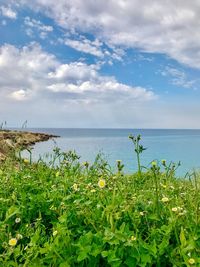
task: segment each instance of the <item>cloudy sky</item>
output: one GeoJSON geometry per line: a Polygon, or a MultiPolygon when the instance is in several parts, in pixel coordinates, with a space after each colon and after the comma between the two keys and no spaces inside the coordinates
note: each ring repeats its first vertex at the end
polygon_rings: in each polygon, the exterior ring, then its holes
{"type": "Polygon", "coordinates": [[[0,122],[6,121],[9,126],[20,127],[26,119],[29,127],[84,127],[121,128],[200,128],[200,1],[172,0],[72,0],[0,0],[0,122]]]}

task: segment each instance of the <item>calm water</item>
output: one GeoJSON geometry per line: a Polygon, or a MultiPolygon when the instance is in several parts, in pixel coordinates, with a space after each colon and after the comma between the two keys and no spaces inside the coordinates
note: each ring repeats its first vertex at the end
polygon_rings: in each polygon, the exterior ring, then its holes
{"type": "Polygon", "coordinates": [[[44,132],[61,136],[59,138],[36,144],[33,150],[33,155],[34,159],[38,159],[39,155],[43,156],[47,153],[50,153],[55,146],[60,147],[63,151],[74,150],[81,156],[81,161],[89,160],[89,162],[93,162],[97,153],[102,152],[114,170],[115,163],[117,159],[121,159],[125,165],[125,172],[132,172],[136,170],[136,159],[133,150],[133,146],[128,137],[130,133],[134,135],[141,134],[142,136],[142,145],[148,149],[141,156],[142,165],[147,166],[154,159],[159,160],[164,159],[175,162],[181,161],[181,165],[177,171],[178,175],[183,175],[188,171],[192,171],[193,168],[197,169],[200,168],[200,130],[164,130],[158,129],[154,130],[150,129],[54,129],[43,129],[27,129],[36,132],[44,132]]]}

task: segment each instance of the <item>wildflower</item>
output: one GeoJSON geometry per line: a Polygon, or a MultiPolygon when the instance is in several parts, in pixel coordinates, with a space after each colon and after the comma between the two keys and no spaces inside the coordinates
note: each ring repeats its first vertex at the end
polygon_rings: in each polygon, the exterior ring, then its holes
{"type": "Polygon", "coordinates": [[[162,159],[161,162],[164,167],[166,164],[166,160],[164,159],[162,159]]]}
{"type": "Polygon", "coordinates": [[[178,208],[177,207],[174,207],[171,209],[173,212],[177,212],[178,210],[178,208]]]}
{"type": "Polygon", "coordinates": [[[20,218],[16,218],[15,221],[15,223],[20,223],[21,219],[20,218]]]}
{"type": "Polygon", "coordinates": [[[137,238],[135,236],[131,236],[131,241],[136,241],[137,238]]]}
{"type": "Polygon", "coordinates": [[[87,189],[90,189],[92,187],[92,183],[88,183],[86,186],[87,189]]]}
{"type": "Polygon", "coordinates": [[[132,140],[134,140],[134,137],[131,133],[131,136],[130,134],[128,138],[132,140]]]}
{"type": "Polygon", "coordinates": [[[89,163],[86,161],[87,162],[83,162],[83,167],[84,165],[87,169],[89,167],[89,163]]]}
{"type": "Polygon", "coordinates": [[[97,190],[93,189],[89,191],[92,193],[95,193],[96,191],[97,190]]]}
{"type": "Polygon", "coordinates": [[[151,163],[152,167],[156,167],[157,166],[157,162],[156,161],[152,161],[151,163]]]}
{"type": "Polygon", "coordinates": [[[190,264],[191,265],[195,264],[195,259],[191,258],[188,260],[189,265],[190,264]]]}
{"type": "Polygon", "coordinates": [[[53,233],[53,236],[55,236],[59,233],[58,232],[56,229],[53,233]]]}
{"type": "Polygon", "coordinates": [[[17,240],[19,240],[23,238],[24,237],[20,234],[17,234],[16,236],[17,240]]]}
{"type": "Polygon", "coordinates": [[[188,211],[184,210],[178,214],[180,215],[178,216],[182,216],[186,214],[187,212],[188,211]]]}
{"type": "Polygon", "coordinates": [[[161,183],[161,185],[163,188],[167,188],[167,186],[166,185],[161,183]]]}
{"type": "Polygon", "coordinates": [[[144,216],[144,212],[142,212],[138,213],[142,216],[144,216]]]}
{"type": "Polygon", "coordinates": [[[165,203],[169,201],[169,198],[165,197],[164,197],[160,200],[164,203],[165,203]]]}
{"type": "Polygon", "coordinates": [[[74,191],[78,191],[78,186],[75,182],[72,187],[73,187],[74,191]]]}
{"type": "Polygon", "coordinates": [[[100,179],[98,183],[98,185],[101,189],[105,187],[106,185],[106,181],[104,179],[100,179]]]}
{"type": "Polygon", "coordinates": [[[24,160],[23,160],[25,164],[29,163],[29,160],[25,158],[24,160]]]}
{"type": "Polygon", "coordinates": [[[15,238],[11,238],[9,241],[9,245],[11,246],[15,246],[17,243],[17,239],[15,238]]]}

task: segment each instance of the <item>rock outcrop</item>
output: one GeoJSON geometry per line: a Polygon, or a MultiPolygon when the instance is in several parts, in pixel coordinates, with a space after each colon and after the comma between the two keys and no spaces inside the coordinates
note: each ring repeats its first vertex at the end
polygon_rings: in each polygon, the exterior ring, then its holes
{"type": "Polygon", "coordinates": [[[21,149],[22,150],[30,147],[34,145],[35,143],[50,140],[48,139],[60,137],[59,136],[47,134],[45,133],[38,133],[23,131],[2,130],[0,130],[0,131],[0,161],[5,160],[7,156],[8,157],[15,154],[16,151],[21,149]]]}

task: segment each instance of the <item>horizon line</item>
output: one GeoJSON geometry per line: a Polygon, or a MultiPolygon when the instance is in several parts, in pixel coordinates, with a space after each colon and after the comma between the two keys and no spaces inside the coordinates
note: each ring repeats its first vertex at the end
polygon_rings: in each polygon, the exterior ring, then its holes
{"type": "Polygon", "coordinates": [[[55,127],[51,126],[45,127],[38,126],[24,127],[16,127],[12,126],[10,127],[6,127],[1,129],[1,130],[18,129],[24,129],[22,130],[29,129],[75,129],[80,130],[84,129],[87,130],[91,129],[96,130],[200,130],[200,128],[145,128],[147,127],[141,128],[134,128],[126,127],[122,128],[118,127],[55,127]]]}

